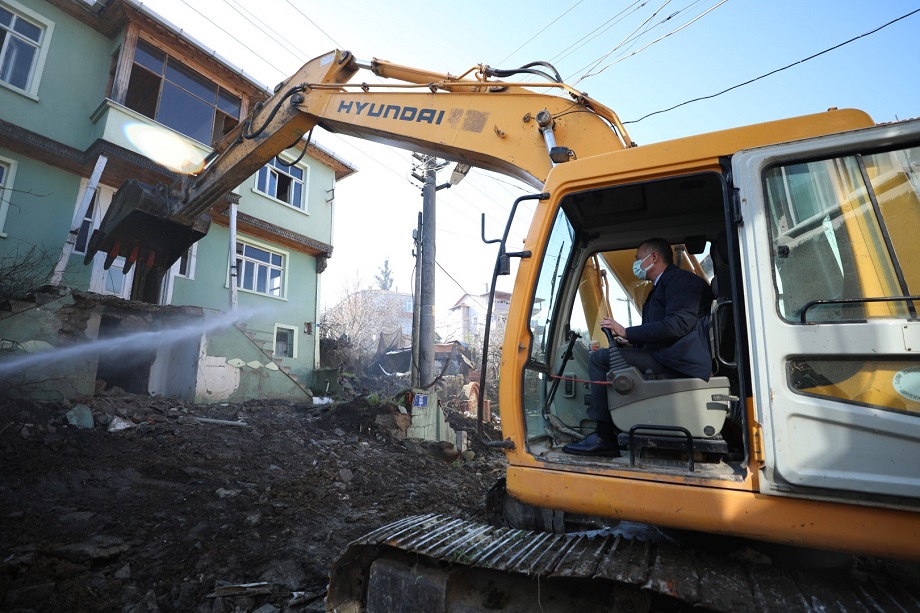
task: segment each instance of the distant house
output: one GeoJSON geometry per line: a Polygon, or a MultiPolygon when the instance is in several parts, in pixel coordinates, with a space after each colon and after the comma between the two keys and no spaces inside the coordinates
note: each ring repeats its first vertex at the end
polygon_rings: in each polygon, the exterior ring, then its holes
{"type": "MultiPolygon", "coordinates": [[[[464,294],[449,310],[444,323],[438,326],[445,341],[457,340],[477,347],[481,346],[482,342],[489,299],[489,292],[478,295],[464,294]]],[[[511,293],[496,290],[492,314],[492,322],[493,330],[498,329],[503,333],[510,305],[511,293]]]]}
{"type": "MultiPolygon", "coordinates": [[[[332,253],[332,227],[335,183],[356,172],[350,164],[314,143],[299,142],[260,170],[208,211],[212,221],[209,233],[185,253],[164,279],[153,288],[138,277],[141,265],[126,274],[123,258],[116,259],[106,271],[103,253],[84,266],[88,240],[126,178],[170,185],[180,175],[150,157],[151,151],[163,147],[158,135],[167,134],[203,155],[210,151],[210,144],[240,123],[255,105],[269,96],[265,87],[135,0],[0,0],[0,257],[9,262],[35,246],[57,259],[72,228],[77,229],[74,250],[64,270],[63,284],[70,288],[163,305],[188,305],[221,312],[229,308],[229,261],[238,262],[239,309],[251,313],[246,320],[248,334],[268,354],[266,359],[287,370],[300,385],[307,385],[319,358],[315,327],[318,319],[319,277],[332,253]],[[73,218],[98,163],[105,162],[97,189],[84,216],[73,218]],[[230,254],[228,209],[232,201],[239,204],[235,254],[230,254]]],[[[235,397],[247,393],[241,383],[220,397],[235,397]]],[[[271,385],[259,392],[271,394],[271,385]]]]}

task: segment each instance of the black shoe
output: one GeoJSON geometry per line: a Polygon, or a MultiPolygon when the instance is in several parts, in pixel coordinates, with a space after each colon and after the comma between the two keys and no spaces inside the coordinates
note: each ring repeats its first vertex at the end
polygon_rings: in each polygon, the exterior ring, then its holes
{"type": "Polygon", "coordinates": [[[563,446],[563,452],[576,455],[617,457],[620,455],[618,445],[615,441],[607,440],[603,438],[597,433],[592,433],[581,441],[563,446]]]}

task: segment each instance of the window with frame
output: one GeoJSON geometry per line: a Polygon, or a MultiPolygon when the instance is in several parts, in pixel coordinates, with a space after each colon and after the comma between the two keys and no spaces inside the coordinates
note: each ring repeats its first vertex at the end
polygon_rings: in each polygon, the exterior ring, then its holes
{"type": "Polygon", "coordinates": [[[262,294],[278,297],[284,297],[284,272],[285,256],[238,240],[236,246],[237,286],[238,288],[262,294]]]}
{"type": "Polygon", "coordinates": [[[50,22],[44,23],[34,18],[27,17],[14,9],[17,5],[13,3],[2,3],[0,7],[0,82],[32,94],[37,90],[37,82],[52,24],[50,22]]]}
{"type": "Polygon", "coordinates": [[[309,169],[296,166],[287,166],[280,162],[276,156],[268,164],[260,169],[256,178],[256,191],[283,202],[300,210],[306,211],[305,196],[305,187],[309,169]]]}
{"type": "Polygon", "coordinates": [[[920,147],[910,148],[778,166],[766,170],[764,178],[770,223],[778,311],[785,320],[797,323],[862,321],[868,318],[916,317],[916,304],[908,298],[920,292],[920,268],[910,265],[916,237],[911,234],[920,204],[920,184],[916,170],[920,165],[920,147]]]}
{"type": "Polygon", "coordinates": [[[241,99],[171,56],[143,40],[139,40],[134,55],[134,60],[124,103],[127,107],[140,113],[208,146],[238,125],[241,111],[241,99]]]}
{"type": "Polygon", "coordinates": [[[73,253],[80,255],[85,255],[90,237],[95,227],[95,212],[97,207],[98,189],[93,195],[85,213],[79,229],[74,248],[73,253]]]}
{"type": "Polygon", "coordinates": [[[194,280],[197,256],[197,248],[198,242],[194,243],[184,252],[175,265],[175,276],[191,279],[194,280]]]}
{"type": "Polygon", "coordinates": [[[295,329],[279,325],[275,327],[275,338],[273,354],[276,357],[283,357],[292,358],[296,357],[295,345],[296,333],[295,329]]]}

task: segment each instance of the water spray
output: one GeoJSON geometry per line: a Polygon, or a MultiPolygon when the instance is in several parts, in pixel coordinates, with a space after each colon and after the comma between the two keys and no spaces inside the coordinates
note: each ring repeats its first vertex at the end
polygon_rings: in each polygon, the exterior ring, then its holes
{"type": "Polygon", "coordinates": [[[220,329],[225,328],[267,310],[263,308],[225,313],[212,319],[204,318],[173,328],[143,331],[94,340],[78,344],[20,356],[13,359],[0,361],[0,378],[34,366],[54,364],[86,356],[105,352],[108,356],[131,352],[136,352],[138,348],[150,349],[167,347],[176,343],[220,329]]]}

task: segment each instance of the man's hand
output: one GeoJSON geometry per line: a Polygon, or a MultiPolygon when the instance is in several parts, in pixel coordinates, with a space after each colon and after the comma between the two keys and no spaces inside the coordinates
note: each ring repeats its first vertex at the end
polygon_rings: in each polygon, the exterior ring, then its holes
{"type": "Polygon", "coordinates": [[[626,330],[624,326],[617,322],[612,318],[604,318],[600,320],[600,326],[611,330],[615,336],[622,338],[624,341],[627,340],[626,335],[626,330]]]}

